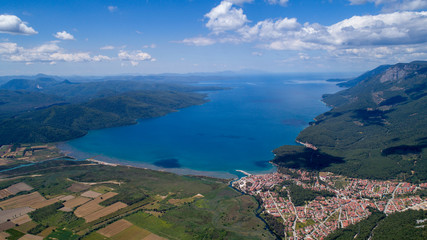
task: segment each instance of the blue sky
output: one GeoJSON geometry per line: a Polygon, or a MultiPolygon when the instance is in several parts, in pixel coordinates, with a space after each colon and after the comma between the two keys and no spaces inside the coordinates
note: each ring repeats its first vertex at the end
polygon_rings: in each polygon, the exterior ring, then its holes
{"type": "Polygon", "coordinates": [[[33,74],[40,73],[62,75],[103,75],[208,72],[257,70],[269,72],[356,72],[368,70],[378,65],[427,59],[427,0],[226,0],[222,1],[190,0],[175,1],[169,0],[123,0],[119,1],[97,0],[47,0],[43,1],[1,0],[0,5],[0,75],[33,74]]]}

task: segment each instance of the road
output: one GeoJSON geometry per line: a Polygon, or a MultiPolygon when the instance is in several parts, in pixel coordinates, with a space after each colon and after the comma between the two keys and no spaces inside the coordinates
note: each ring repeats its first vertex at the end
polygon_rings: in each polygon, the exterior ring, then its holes
{"type": "Polygon", "coordinates": [[[395,193],[397,189],[401,186],[402,183],[399,183],[394,190],[392,194],[392,198],[388,200],[388,201],[384,209],[384,213],[388,216],[388,215],[387,211],[390,204],[393,204],[393,201],[395,197],[395,193]]]}

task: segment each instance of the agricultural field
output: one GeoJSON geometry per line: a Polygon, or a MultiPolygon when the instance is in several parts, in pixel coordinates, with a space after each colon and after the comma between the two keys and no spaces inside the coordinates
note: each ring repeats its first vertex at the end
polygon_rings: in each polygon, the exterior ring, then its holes
{"type": "Polygon", "coordinates": [[[101,209],[88,215],[84,216],[84,218],[86,221],[87,222],[91,222],[96,220],[102,217],[106,216],[115,212],[119,210],[128,206],[124,203],[120,202],[117,202],[109,206],[101,208],[101,209]]]}
{"type": "Polygon", "coordinates": [[[126,220],[122,219],[115,222],[100,230],[97,232],[107,237],[111,237],[119,233],[132,226],[133,226],[133,224],[126,220]]]}
{"type": "MultiPolygon", "coordinates": [[[[126,220],[122,219],[118,221],[111,224],[104,228],[96,232],[104,237],[103,239],[124,240],[150,240],[148,239],[155,240],[165,240],[165,238],[159,236],[149,231],[134,225],[126,220]]],[[[90,238],[96,235],[88,237],[88,239],[92,239],[90,238]]]]}
{"type": "MultiPolygon", "coordinates": [[[[64,157],[63,153],[58,150],[54,144],[49,143],[44,145],[24,144],[4,145],[0,146],[0,170],[12,168],[20,165],[53,159],[64,157]]],[[[1,192],[0,195],[1,198],[1,192]]]]}
{"type": "Polygon", "coordinates": [[[91,199],[84,197],[79,197],[81,196],[74,198],[64,202],[64,204],[63,202],[64,207],[71,208],[71,209],[84,204],[91,200],[91,199]]]}
{"type": "Polygon", "coordinates": [[[0,189],[5,189],[11,186],[22,186],[27,185],[26,190],[5,198],[0,202],[1,212],[20,211],[17,217],[13,219],[13,224],[0,226],[1,234],[15,234],[16,239],[82,239],[88,240],[105,239],[121,240],[138,239],[151,240],[182,239],[274,239],[263,221],[256,217],[258,204],[254,198],[241,194],[228,186],[227,180],[205,177],[181,176],[174,174],[130,167],[97,165],[86,161],[75,161],[59,160],[39,163],[29,167],[24,167],[3,173],[0,182],[0,189]]]}
{"type": "Polygon", "coordinates": [[[5,210],[12,209],[14,209],[24,207],[32,207],[41,203],[47,200],[37,192],[34,192],[29,194],[17,196],[0,202],[0,207],[5,210]]]}

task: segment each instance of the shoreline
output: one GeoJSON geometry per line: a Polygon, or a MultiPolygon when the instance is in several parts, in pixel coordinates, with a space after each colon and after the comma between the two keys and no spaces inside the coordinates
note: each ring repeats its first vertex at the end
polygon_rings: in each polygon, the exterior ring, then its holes
{"type": "Polygon", "coordinates": [[[232,172],[212,171],[207,171],[197,170],[186,168],[165,168],[159,167],[149,163],[128,161],[128,160],[109,157],[100,155],[96,155],[80,151],[71,147],[65,142],[61,142],[56,144],[56,146],[65,156],[73,158],[77,160],[86,160],[94,162],[98,164],[114,166],[127,166],[158,171],[163,172],[168,172],[180,175],[204,176],[209,177],[219,178],[227,180],[233,180],[241,178],[238,173],[241,173],[245,175],[250,174],[264,174],[278,171],[277,170],[277,167],[269,162],[273,166],[269,169],[264,171],[249,173],[246,171],[236,169],[232,172]]]}
{"type": "MultiPolygon", "coordinates": [[[[247,171],[236,169],[221,171],[212,171],[196,170],[188,168],[166,168],[157,166],[153,164],[144,162],[132,161],[124,159],[99,155],[95,157],[96,153],[91,155],[90,153],[80,151],[67,144],[67,142],[63,142],[56,145],[61,152],[69,152],[65,155],[74,157],[78,159],[92,159],[96,161],[100,164],[111,165],[118,165],[129,166],[165,172],[169,172],[174,173],[180,175],[188,175],[205,176],[226,179],[239,179],[242,174],[248,175],[252,174],[256,175],[261,174],[273,173],[278,171],[278,166],[273,163],[275,156],[267,161],[271,167],[264,169],[260,171],[247,171]]],[[[212,100],[205,98],[205,102],[197,105],[202,105],[212,100]]],[[[293,140],[300,144],[305,144],[297,142],[297,138],[293,140]]],[[[323,99],[319,100],[324,104],[323,99]]],[[[309,127],[308,123],[304,128],[309,127]]],[[[277,148],[285,145],[280,145],[275,148],[277,148]]],[[[327,82],[322,82],[322,84],[329,83],[327,82]]],[[[299,130],[298,136],[299,134],[302,130],[299,130]]],[[[136,124],[140,123],[138,120],[136,124]]],[[[181,111],[179,109],[175,111],[181,111]]],[[[329,110],[331,109],[327,109],[326,112],[329,110]]]]}

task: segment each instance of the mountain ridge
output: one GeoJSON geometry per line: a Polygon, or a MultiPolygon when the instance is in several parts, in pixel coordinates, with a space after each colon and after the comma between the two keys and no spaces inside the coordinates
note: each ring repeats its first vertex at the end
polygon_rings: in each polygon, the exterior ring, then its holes
{"type": "Polygon", "coordinates": [[[427,179],[427,161],[426,157],[427,137],[427,115],[426,111],[427,105],[427,62],[422,61],[407,63],[400,63],[386,67],[380,67],[366,73],[356,85],[336,93],[324,95],[323,101],[334,108],[316,117],[312,123],[298,135],[297,141],[311,144],[320,150],[305,149],[301,146],[284,146],[275,150],[276,156],[273,162],[281,166],[296,166],[334,172],[354,177],[375,178],[385,179],[392,178],[401,178],[415,181],[427,179]],[[303,161],[296,165],[295,159],[303,161]]]}

